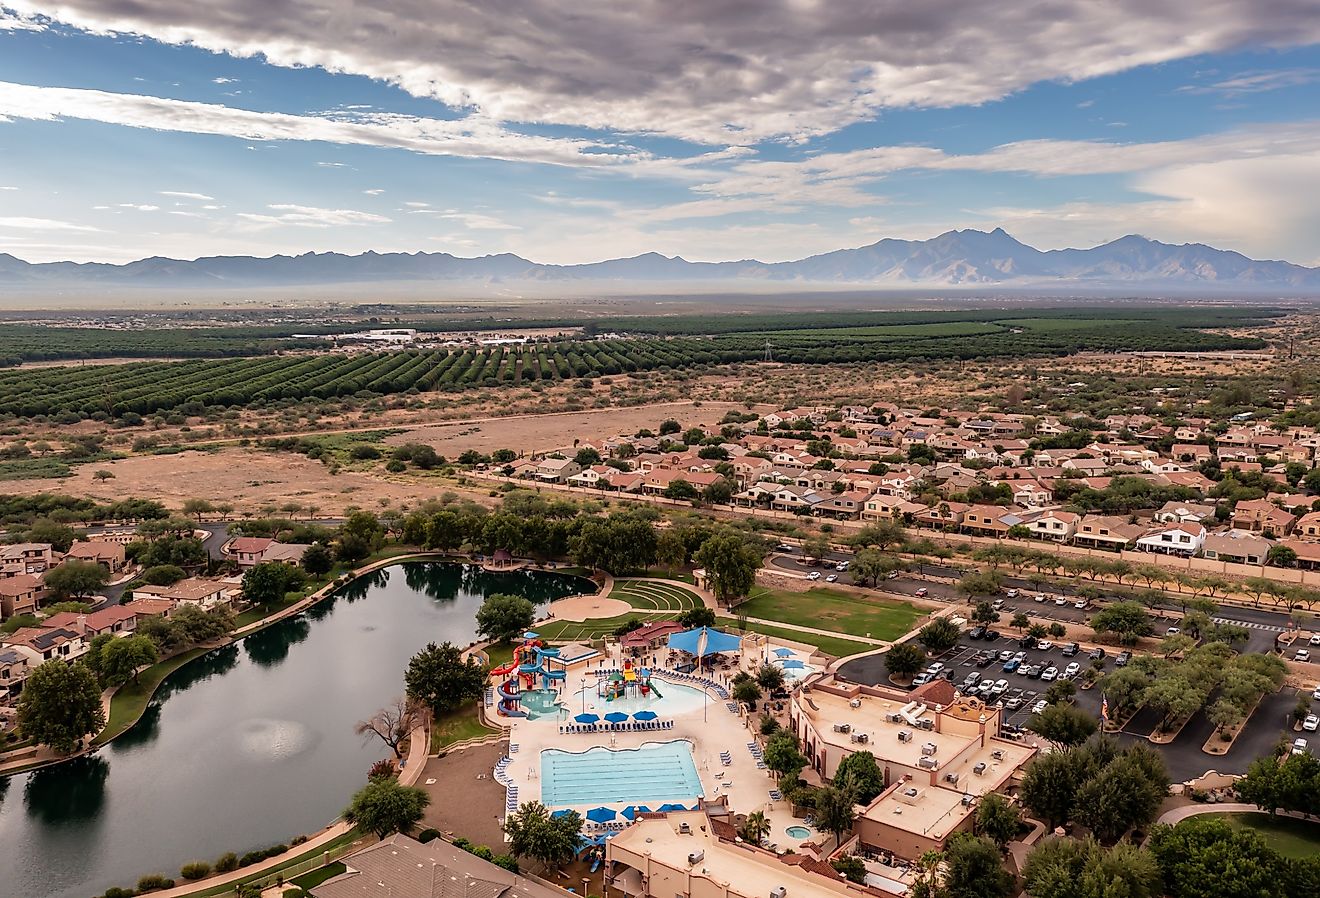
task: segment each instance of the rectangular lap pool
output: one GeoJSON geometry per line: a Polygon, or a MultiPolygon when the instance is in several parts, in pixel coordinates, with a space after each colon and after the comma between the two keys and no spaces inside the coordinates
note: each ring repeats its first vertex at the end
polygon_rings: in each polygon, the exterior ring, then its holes
{"type": "Polygon", "coordinates": [[[599,746],[580,753],[547,748],[541,752],[541,802],[547,806],[562,807],[592,804],[642,803],[654,807],[659,803],[690,801],[704,794],[689,742],[679,741],[645,745],[637,749],[615,750],[599,746]]]}

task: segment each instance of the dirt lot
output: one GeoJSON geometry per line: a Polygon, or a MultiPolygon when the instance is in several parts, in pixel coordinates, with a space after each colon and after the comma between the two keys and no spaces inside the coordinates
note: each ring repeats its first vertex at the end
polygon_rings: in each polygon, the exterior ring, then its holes
{"type": "Polygon", "coordinates": [[[241,510],[257,510],[264,505],[295,501],[305,506],[315,506],[321,515],[342,511],[346,505],[376,508],[381,497],[397,503],[418,497],[425,487],[387,482],[365,473],[345,469],[333,476],[324,464],[298,455],[235,448],[213,453],[185,452],[173,455],[141,456],[80,466],[70,478],[5,481],[0,492],[18,494],[57,492],[109,501],[130,497],[157,499],[177,509],[187,498],[202,498],[214,503],[229,502],[241,510]],[[111,470],[115,478],[100,483],[93,479],[94,470],[111,470]]]}
{"type": "Polygon", "coordinates": [[[509,448],[519,452],[546,451],[556,448],[572,446],[575,439],[585,441],[597,440],[620,434],[631,434],[642,428],[657,429],[661,421],[672,417],[686,428],[701,424],[714,425],[730,410],[744,411],[744,405],[724,402],[709,402],[696,406],[689,402],[672,402],[633,407],[436,423],[413,428],[388,438],[389,445],[417,442],[431,444],[438,453],[452,459],[465,450],[474,449],[486,453],[502,448],[509,448]]]}

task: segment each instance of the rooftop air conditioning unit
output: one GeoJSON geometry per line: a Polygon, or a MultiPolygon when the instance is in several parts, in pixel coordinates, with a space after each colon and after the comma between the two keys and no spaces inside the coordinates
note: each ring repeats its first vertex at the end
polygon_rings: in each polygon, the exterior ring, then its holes
{"type": "Polygon", "coordinates": [[[974,797],[970,794],[964,794],[961,799],[962,806],[967,807],[971,807],[974,801],[974,797]]]}
{"type": "Polygon", "coordinates": [[[860,708],[862,703],[860,698],[855,698],[849,701],[849,706],[854,709],[860,708]]]}
{"type": "Polygon", "coordinates": [[[859,733],[855,735],[855,741],[864,744],[868,743],[869,739],[869,735],[866,733],[859,733]]]}
{"type": "Polygon", "coordinates": [[[895,712],[890,712],[885,715],[886,722],[893,723],[899,723],[903,720],[902,716],[895,712]]]}
{"type": "Polygon", "coordinates": [[[679,824],[678,832],[681,834],[691,834],[691,828],[690,824],[686,822],[683,822],[679,824]]]}
{"type": "Polygon", "coordinates": [[[835,733],[848,733],[851,729],[851,725],[846,723],[835,723],[832,728],[835,733]]]}
{"type": "Polygon", "coordinates": [[[987,767],[986,762],[980,762],[973,766],[973,773],[978,776],[983,776],[987,767]]]}
{"type": "Polygon", "coordinates": [[[937,769],[938,765],[938,761],[935,758],[927,756],[919,759],[918,762],[919,767],[931,770],[937,769]]]}
{"type": "Polygon", "coordinates": [[[935,726],[934,720],[927,718],[920,718],[917,722],[917,726],[926,730],[933,730],[935,726]]]}
{"type": "Polygon", "coordinates": [[[927,742],[922,745],[921,750],[923,756],[934,756],[937,752],[937,745],[932,742],[927,742]]]}
{"type": "Polygon", "coordinates": [[[913,786],[903,790],[903,795],[908,798],[915,799],[919,796],[919,790],[913,786]]]}
{"type": "Polygon", "coordinates": [[[785,886],[780,885],[773,888],[770,892],[770,898],[785,898],[787,891],[785,886]]]}
{"type": "Polygon", "coordinates": [[[992,759],[998,761],[1002,761],[1005,756],[1004,751],[996,749],[991,754],[992,759]]]}
{"type": "Polygon", "coordinates": [[[959,779],[959,774],[955,772],[951,772],[946,774],[944,778],[946,782],[952,784],[956,784],[959,779]]]}
{"type": "Polygon", "coordinates": [[[695,865],[704,860],[704,850],[698,850],[688,854],[687,859],[689,866],[695,865]]]}
{"type": "Polygon", "coordinates": [[[907,730],[900,730],[897,735],[899,741],[905,743],[910,742],[913,737],[911,732],[907,730]]]}

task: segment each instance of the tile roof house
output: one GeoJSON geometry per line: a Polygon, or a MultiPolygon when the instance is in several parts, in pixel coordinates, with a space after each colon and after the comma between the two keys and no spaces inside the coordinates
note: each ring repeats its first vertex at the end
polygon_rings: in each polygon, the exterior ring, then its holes
{"type": "Polygon", "coordinates": [[[177,604],[194,604],[206,611],[229,601],[231,587],[223,581],[194,577],[188,578],[170,586],[141,586],[134,589],[134,597],[154,597],[169,600],[177,604]]]}
{"type": "Polygon", "coordinates": [[[25,646],[40,656],[42,661],[55,660],[73,661],[87,652],[87,641],[83,635],[70,629],[59,627],[36,626],[21,628],[3,639],[6,646],[25,646]]]}
{"type": "Polygon", "coordinates": [[[1058,541],[1068,541],[1073,537],[1080,519],[1079,515],[1067,511],[1051,510],[1044,513],[1029,524],[1033,536],[1058,541]]]}
{"type": "Polygon", "coordinates": [[[97,541],[74,541],[65,555],[66,560],[77,560],[98,563],[106,567],[111,574],[117,573],[125,567],[126,563],[125,546],[116,543],[97,541]]]}
{"type": "Polygon", "coordinates": [[[1137,538],[1136,543],[1137,550],[1174,555],[1192,556],[1200,552],[1206,536],[1206,531],[1203,525],[1195,523],[1177,523],[1156,528],[1137,538]]]}
{"type": "Polygon", "coordinates": [[[223,550],[224,554],[236,561],[241,566],[253,566],[260,563],[263,553],[275,540],[262,537],[238,537],[228,541],[223,550]]]}
{"type": "Polygon", "coordinates": [[[66,628],[80,633],[89,639],[104,633],[115,635],[128,635],[136,629],[137,617],[134,612],[123,605],[114,605],[95,611],[84,614],[73,612],[61,612],[50,616],[43,622],[46,626],[66,628]]]}
{"type": "Polygon", "coordinates": [[[346,871],[311,888],[313,898],[565,898],[567,892],[517,875],[439,839],[424,844],[402,834],[396,834],[342,858],[346,871]]]}
{"type": "Polygon", "coordinates": [[[1170,500],[1154,513],[1154,520],[1163,523],[1186,522],[1203,523],[1215,517],[1215,505],[1170,500]]]}
{"type": "Polygon", "coordinates": [[[1085,515],[1078,523],[1073,536],[1074,544],[1114,550],[1120,550],[1143,533],[1143,528],[1138,524],[1130,523],[1127,518],[1119,516],[1085,515]]]}
{"type": "Polygon", "coordinates": [[[1264,564],[1272,543],[1252,533],[1236,530],[1231,530],[1226,532],[1209,534],[1205,537],[1202,547],[1203,557],[1214,560],[1257,565],[1264,564]]]}
{"type": "Polygon", "coordinates": [[[0,580],[0,618],[6,618],[19,614],[35,612],[46,591],[40,579],[36,576],[24,573],[0,580]]]}
{"type": "Polygon", "coordinates": [[[18,574],[41,574],[54,565],[55,561],[53,547],[48,543],[18,543],[0,546],[0,578],[14,576],[18,574]]]}
{"type": "Polygon", "coordinates": [[[1288,535],[1297,517],[1291,513],[1277,506],[1264,497],[1260,499],[1239,501],[1235,506],[1232,521],[1234,529],[1250,530],[1277,537],[1288,535]]]}

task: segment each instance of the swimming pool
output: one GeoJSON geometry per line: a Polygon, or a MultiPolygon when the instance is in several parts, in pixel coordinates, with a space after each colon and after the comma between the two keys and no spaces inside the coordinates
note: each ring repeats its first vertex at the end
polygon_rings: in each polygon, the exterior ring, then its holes
{"type": "Polygon", "coordinates": [[[599,694],[597,684],[594,680],[577,692],[564,698],[564,702],[569,716],[587,711],[602,715],[613,710],[630,714],[643,710],[652,710],[662,717],[669,717],[700,709],[704,703],[716,704],[714,697],[707,698],[701,689],[682,684],[670,682],[656,678],[653,682],[654,687],[649,695],[641,696],[639,690],[630,689],[626,696],[609,700],[599,694]]]}
{"type": "Polygon", "coordinates": [[[560,807],[594,804],[643,803],[655,808],[659,803],[689,801],[704,794],[689,742],[681,740],[663,743],[649,743],[638,748],[619,750],[597,747],[578,753],[546,748],[541,753],[541,802],[547,806],[560,807]]]}
{"type": "Polygon", "coordinates": [[[804,840],[808,838],[812,835],[811,829],[805,826],[797,825],[786,827],[785,833],[791,838],[799,840],[804,840]]]}

